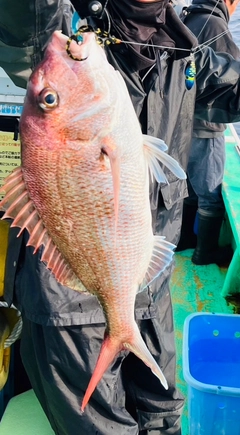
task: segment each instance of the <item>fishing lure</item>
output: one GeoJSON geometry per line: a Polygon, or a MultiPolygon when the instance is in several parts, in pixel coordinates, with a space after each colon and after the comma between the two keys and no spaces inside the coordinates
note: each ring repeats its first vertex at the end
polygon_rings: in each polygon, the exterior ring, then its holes
{"type": "Polygon", "coordinates": [[[83,40],[82,32],[78,31],[77,33],[69,37],[69,38],[66,44],[66,51],[69,57],[74,60],[78,61],[82,61],[86,59],[80,59],[73,56],[70,49],[70,45],[73,40],[79,44],[80,44],[84,41],[83,40]]]}
{"type": "Polygon", "coordinates": [[[185,82],[187,90],[193,89],[192,88],[195,82],[196,72],[196,67],[193,55],[192,53],[185,69],[185,82]]]}

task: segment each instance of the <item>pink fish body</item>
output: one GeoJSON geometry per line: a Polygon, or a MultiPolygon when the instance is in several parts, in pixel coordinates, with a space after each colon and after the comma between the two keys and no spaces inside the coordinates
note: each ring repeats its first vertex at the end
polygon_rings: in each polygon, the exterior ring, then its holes
{"type": "Polygon", "coordinates": [[[6,211],[5,216],[14,219],[12,225],[27,229],[30,235],[29,244],[38,249],[40,245],[44,245],[43,260],[59,282],[78,291],[87,291],[97,296],[105,312],[107,325],[106,334],[95,369],[82,402],[83,411],[100,379],[119,351],[127,349],[135,353],[153,372],[167,389],[167,382],[160,368],[148,350],[141,336],[134,318],[135,296],[171,262],[174,246],[161,237],[153,235],[149,197],[149,173],[159,181],[167,182],[158,159],[180,178],[185,178],[185,174],[176,162],[164,152],[167,148],[163,142],[151,137],[143,136],[123,78],[107,61],[104,51],[96,42],[94,34],[85,32],[81,45],[72,40],[70,47],[74,60],[66,52],[67,37],[56,31],[42,61],[30,78],[20,126],[22,153],[22,166],[11,174],[2,188],[6,193],[1,205],[6,211]]]}

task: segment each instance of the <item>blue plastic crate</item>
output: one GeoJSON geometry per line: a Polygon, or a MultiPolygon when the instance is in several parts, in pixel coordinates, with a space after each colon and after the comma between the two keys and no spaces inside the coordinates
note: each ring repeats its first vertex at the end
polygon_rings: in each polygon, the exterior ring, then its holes
{"type": "Polygon", "coordinates": [[[183,374],[188,386],[188,401],[189,435],[240,435],[240,315],[205,313],[197,313],[191,315],[186,318],[184,326],[183,343],[183,374]]]}

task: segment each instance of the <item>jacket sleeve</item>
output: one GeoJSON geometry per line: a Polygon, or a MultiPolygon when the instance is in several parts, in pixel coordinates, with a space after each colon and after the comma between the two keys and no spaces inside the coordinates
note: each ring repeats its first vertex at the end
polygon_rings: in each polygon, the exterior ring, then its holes
{"type": "Polygon", "coordinates": [[[0,0],[0,65],[6,72],[16,85],[22,87],[26,87],[28,78],[32,70],[41,59],[45,48],[54,30],[61,30],[68,35],[70,29],[71,15],[71,6],[69,0],[23,0],[19,1],[11,0],[0,0]]]}
{"type": "Polygon", "coordinates": [[[196,69],[197,71],[196,80],[197,90],[195,110],[195,118],[202,119],[210,122],[223,123],[227,123],[238,122],[240,119],[240,61],[234,60],[231,55],[222,53],[216,53],[210,48],[207,47],[195,54],[196,69]]]}

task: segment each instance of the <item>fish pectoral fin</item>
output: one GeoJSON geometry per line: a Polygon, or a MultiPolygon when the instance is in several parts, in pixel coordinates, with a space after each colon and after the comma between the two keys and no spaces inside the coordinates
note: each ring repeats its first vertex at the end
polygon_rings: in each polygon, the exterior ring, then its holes
{"type": "Polygon", "coordinates": [[[115,227],[117,227],[118,218],[119,206],[120,181],[120,160],[116,147],[115,143],[111,143],[110,139],[106,140],[106,138],[105,137],[105,142],[101,150],[103,154],[104,154],[108,157],[110,164],[113,183],[114,208],[115,216],[115,227]]]}
{"type": "Polygon", "coordinates": [[[152,183],[154,178],[155,178],[157,182],[168,183],[168,181],[163,171],[163,170],[159,164],[159,162],[168,168],[174,175],[180,179],[186,179],[186,174],[177,161],[170,156],[165,152],[168,148],[166,144],[160,139],[147,135],[143,135],[143,139],[144,149],[148,165],[150,172],[152,183]]]}
{"type": "Polygon", "coordinates": [[[152,255],[143,283],[140,286],[138,292],[143,291],[154,279],[160,275],[171,262],[174,254],[175,245],[165,240],[165,237],[161,236],[154,236],[154,243],[152,255]]]}
{"type": "Polygon", "coordinates": [[[47,268],[51,270],[58,282],[73,289],[82,292],[87,290],[68,265],[58,250],[47,231],[39,214],[28,194],[25,184],[21,167],[14,170],[4,181],[3,185],[0,189],[0,193],[6,193],[3,199],[0,203],[0,208],[4,209],[5,213],[3,219],[9,218],[12,219],[11,227],[19,227],[20,229],[18,236],[26,229],[30,235],[27,246],[34,246],[34,253],[36,253],[40,246],[43,245],[43,250],[41,260],[45,262],[47,268]]]}

